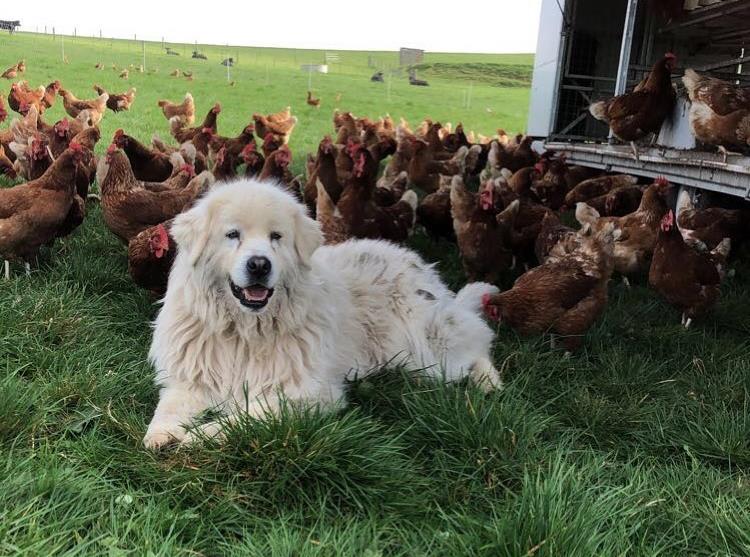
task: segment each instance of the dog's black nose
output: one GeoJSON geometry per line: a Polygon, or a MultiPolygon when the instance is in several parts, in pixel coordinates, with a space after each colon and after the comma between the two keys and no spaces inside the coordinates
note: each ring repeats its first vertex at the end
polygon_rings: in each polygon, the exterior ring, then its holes
{"type": "Polygon", "coordinates": [[[258,279],[264,279],[270,274],[272,267],[270,260],[266,257],[262,256],[251,256],[247,263],[247,269],[251,278],[258,279]]]}

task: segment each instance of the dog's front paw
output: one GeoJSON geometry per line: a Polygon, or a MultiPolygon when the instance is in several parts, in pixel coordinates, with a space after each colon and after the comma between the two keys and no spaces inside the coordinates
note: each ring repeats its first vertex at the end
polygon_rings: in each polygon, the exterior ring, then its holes
{"type": "Polygon", "coordinates": [[[173,428],[163,427],[158,425],[154,426],[152,423],[149,427],[144,437],[143,442],[145,447],[150,450],[157,450],[170,443],[177,441],[181,441],[185,438],[185,433],[182,427],[178,426],[173,428]]]}

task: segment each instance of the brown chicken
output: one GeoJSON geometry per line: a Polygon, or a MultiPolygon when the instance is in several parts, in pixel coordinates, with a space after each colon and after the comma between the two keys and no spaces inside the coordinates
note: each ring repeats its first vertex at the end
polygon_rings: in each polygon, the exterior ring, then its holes
{"type": "Polygon", "coordinates": [[[197,175],[208,169],[208,162],[206,157],[202,154],[197,152],[194,145],[190,142],[186,142],[177,147],[168,144],[162,140],[155,134],[152,138],[152,146],[154,150],[170,156],[175,153],[179,153],[183,158],[186,163],[193,165],[197,175]]]}
{"type": "Polygon", "coordinates": [[[123,129],[117,129],[113,138],[113,143],[119,148],[123,150],[129,159],[134,176],[138,180],[154,182],[162,182],[171,176],[175,165],[173,163],[170,156],[158,151],[150,149],[134,138],[124,133],[123,129]]]}
{"type": "Polygon", "coordinates": [[[228,152],[226,147],[222,146],[216,154],[214,158],[214,165],[212,169],[212,172],[217,180],[222,181],[228,181],[237,177],[237,168],[242,162],[240,158],[235,156],[228,152]]]}
{"type": "Polygon", "coordinates": [[[85,151],[85,156],[77,163],[75,177],[74,179],[77,193],[81,200],[85,201],[89,195],[89,188],[96,176],[97,164],[97,160],[94,151],[96,145],[101,137],[101,133],[98,127],[88,127],[74,136],[70,143],[76,143],[82,146],[85,151]]]}
{"type": "Polygon", "coordinates": [[[594,198],[607,195],[609,192],[621,187],[629,185],[633,185],[637,183],[637,178],[629,175],[610,175],[584,180],[573,188],[565,197],[563,209],[569,209],[575,207],[578,202],[587,202],[594,198]]]}
{"type": "Polygon", "coordinates": [[[513,256],[510,245],[510,238],[513,222],[518,212],[519,200],[512,201],[502,212],[497,212],[492,192],[494,185],[488,181],[483,184],[478,194],[468,191],[461,176],[453,176],[450,192],[451,212],[454,230],[468,282],[480,281],[496,283],[503,272],[509,269],[513,260],[513,256]]]}
{"type": "Polygon", "coordinates": [[[226,152],[234,158],[239,158],[245,147],[251,142],[255,143],[254,133],[255,129],[253,124],[248,124],[241,132],[238,136],[231,138],[215,135],[210,140],[209,145],[211,152],[217,153],[225,146],[226,152]]]}
{"type": "Polygon", "coordinates": [[[192,96],[189,92],[185,94],[184,101],[178,105],[167,100],[159,100],[157,104],[161,108],[164,115],[169,121],[174,117],[179,116],[185,126],[192,126],[195,121],[195,104],[192,96]]]}
{"type": "Polygon", "coordinates": [[[649,274],[649,284],[672,305],[682,312],[682,325],[688,329],[694,318],[701,316],[713,307],[719,298],[721,281],[724,275],[724,267],[731,245],[730,238],[724,238],[712,252],[700,251],[686,244],[676,224],[674,214],[671,210],[661,220],[660,227],[649,274]]]}
{"type": "Polygon", "coordinates": [[[94,85],[93,88],[99,95],[108,94],[108,99],[105,105],[114,112],[117,112],[125,110],[129,110],[135,99],[136,91],[137,91],[135,87],[131,87],[127,92],[118,94],[112,93],[108,93],[105,89],[98,85],[94,85]]]}
{"type": "Polygon", "coordinates": [[[4,122],[7,118],[8,115],[5,102],[5,98],[4,95],[0,94],[0,123],[4,122]]]}
{"type": "Polygon", "coordinates": [[[175,242],[170,233],[172,221],[170,220],[145,229],[135,236],[128,244],[128,271],[135,284],[159,297],[163,296],[167,288],[168,277],[176,255],[177,247],[175,242]]]}
{"type": "Polygon", "coordinates": [[[424,197],[417,208],[416,215],[417,219],[417,223],[423,226],[429,237],[436,241],[442,237],[452,242],[456,238],[451,211],[451,191],[452,177],[442,181],[438,190],[424,197]]]}
{"type": "Polygon", "coordinates": [[[395,242],[401,242],[407,239],[414,225],[417,197],[414,191],[408,190],[397,203],[389,207],[380,207],[372,199],[378,172],[378,165],[365,145],[355,145],[349,153],[353,164],[353,170],[336,205],[350,235],[359,238],[383,239],[395,242]]]}
{"type": "Polygon", "coordinates": [[[571,237],[576,236],[577,232],[573,229],[562,224],[559,217],[551,211],[546,213],[541,223],[540,231],[535,242],[535,254],[539,264],[545,263],[548,257],[555,247],[561,242],[569,241],[571,237]]]}
{"type": "Polygon", "coordinates": [[[689,116],[691,129],[698,142],[719,146],[726,162],[728,154],[727,148],[736,148],[747,149],[750,145],[750,88],[741,88],[729,82],[701,75],[688,68],[682,80],[688,93],[691,103],[689,116]]]}
{"type": "Polygon", "coordinates": [[[25,116],[32,105],[37,109],[39,114],[43,113],[46,107],[43,103],[45,92],[44,86],[34,89],[30,89],[24,81],[17,83],[13,83],[8,97],[8,103],[11,109],[25,116]]]}
{"type": "Polygon", "coordinates": [[[621,217],[601,217],[597,211],[584,203],[579,203],[576,208],[576,217],[581,225],[593,227],[595,234],[611,223],[617,229],[621,231],[621,235],[615,240],[614,251],[615,270],[626,277],[648,271],[652,254],[655,246],[661,220],[667,211],[666,197],[670,188],[669,182],[661,177],[655,181],[644,193],[638,210],[628,215],[621,217]]]}
{"type": "Polygon", "coordinates": [[[54,104],[56,100],[59,91],[62,86],[61,85],[60,81],[56,80],[50,83],[45,89],[45,93],[43,98],[42,103],[45,109],[51,108],[54,104]]]}
{"type": "Polygon", "coordinates": [[[101,158],[97,172],[97,178],[101,195],[101,204],[105,223],[109,229],[125,243],[147,228],[169,220],[178,214],[200,194],[205,186],[206,181],[204,173],[192,180],[189,185],[181,189],[167,188],[161,191],[151,191],[134,177],[128,156],[113,143],[108,149],[106,156],[101,158]]]}
{"type": "Polygon", "coordinates": [[[726,238],[730,239],[733,247],[737,248],[745,241],[750,238],[750,209],[746,208],[734,209],[727,209],[716,207],[697,209],[692,202],[690,195],[686,192],[681,192],[677,205],[677,223],[686,241],[690,244],[697,244],[704,250],[712,250],[726,238]]]}
{"type": "Polygon", "coordinates": [[[18,66],[19,65],[15,64],[4,71],[1,76],[3,78],[10,79],[14,79],[17,77],[18,73],[18,66]]]}
{"type": "MultiPolygon", "coordinates": [[[[50,130],[44,132],[49,139],[50,147],[53,157],[59,156],[68,146],[71,140],[85,129],[89,127],[88,111],[82,111],[77,118],[72,120],[64,118],[53,125],[50,130]]],[[[38,123],[38,129],[42,129],[41,119],[38,123]]]]}
{"type": "Polygon", "coordinates": [[[435,192],[440,187],[440,175],[454,176],[458,174],[463,175],[465,171],[465,161],[468,154],[468,148],[462,146],[450,159],[436,160],[429,144],[420,140],[412,140],[412,155],[406,170],[410,183],[428,193],[435,192]]]}
{"type": "Polygon", "coordinates": [[[344,187],[339,180],[336,171],[336,150],[330,136],[324,136],[320,143],[315,157],[308,155],[306,166],[307,174],[307,180],[303,190],[304,202],[313,216],[316,214],[316,207],[319,197],[317,183],[319,179],[325,188],[334,206],[337,202],[344,187]]]}
{"type": "Polygon", "coordinates": [[[317,98],[313,97],[312,93],[313,92],[309,91],[307,93],[307,97],[306,101],[309,106],[312,106],[316,108],[320,108],[320,104],[321,102],[319,98],[317,98]]]}
{"type": "Polygon", "coordinates": [[[0,144],[0,176],[6,176],[11,179],[15,179],[17,176],[17,172],[13,161],[6,155],[5,150],[2,144],[0,144]]]}
{"type": "Polygon", "coordinates": [[[509,189],[519,196],[531,198],[538,201],[535,194],[531,189],[533,184],[542,178],[541,166],[531,166],[516,171],[507,181],[509,189]]]}
{"type": "MultiPolygon", "coordinates": [[[[258,177],[259,180],[272,180],[276,181],[282,185],[287,186],[291,184],[293,177],[289,168],[291,164],[292,158],[291,152],[287,144],[283,146],[269,155],[265,160],[264,165],[258,177]]],[[[292,193],[301,200],[301,192],[289,190],[292,193]]]]}
{"type": "Polygon", "coordinates": [[[259,136],[265,138],[267,134],[271,133],[282,144],[288,143],[289,139],[298,120],[297,117],[292,116],[289,107],[283,111],[266,116],[257,113],[253,115],[256,131],[259,136]]]}
{"type": "Polygon", "coordinates": [[[318,195],[316,202],[316,219],[319,223],[326,245],[334,245],[346,241],[350,238],[344,219],[337,212],[336,207],[320,179],[316,179],[316,187],[318,195]]]}
{"type": "Polygon", "coordinates": [[[676,63],[676,55],[668,53],[654,65],[646,82],[636,91],[592,104],[589,109],[592,115],[610,126],[613,134],[622,141],[630,142],[636,159],[638,159],[638,152],[635,142],[650,134],[658,134],[665,119],[670,116],[676,102],[676,94],[671,81],[671,73],[676,63]]]}
{"type": "Polygon", "coordinates": [[[625,186],[613,190],[604,197],[604,210],[603,214],[607,216],[625,216],[637,210],[640,205],[643,195],[644,190],[640,187],[635,185],[625,186]]]}
{"type": "Polygon", "coordinates": [[[10,148],[16,156],[16,166],[20,175],[27,180],[35,180],[43,175],[53,162],[47,137],[37,131],[33,136],[29,137],[22,143],[14,141],[10,143],[10,148]]]}
{"type": "MultiPolygon", "coordinates": [[[[216,103],[208,112],[203,122],[200,126],[192,127],[187,127],[181,116],[175,116],[170,119],[170,130],[174,138],[181,144],[193,140],[199,134],[204,132],[208,128],[213,134],[217,133],[217,119],[218,115],[221,111],[221,107],[220,103],[216,103]]],[[[207,150],[204,154],[207,154],[207,150]]]]}
{"type": "MultiPolygon", "coordinates": [[[[0,254],[5,260],[22,259],[27,262],[37,253],[41,246],[51,243],[60,234],[77,196],[74,187],[74,175],[77,163],[85,156],[84,148],[74,142],[54,163],[41,178],[10,188],[0,189],[0,254]]],[[[9,270],[6,262],[6,278],[9,270]]]]}
{"type": "MultiPolygon", "coordinates": [[[[531,190],[543,205],[553,210],[558,210],[564,205],[566,197],[569,191],[569,182],[567,176],[567,172],[568,168],[563,159],[554,159],[546,165],[547,170],[543,174],[541,179],[533,183],[531,190]]],[[[536,167],[540,172],[545,166],[539,163],[536,167]]]]}
{"type": "Polygon", "coordinates": [[[250,177],[254,177],[260,174],[265,164],[265,160],[262,154],[258,152],[256,143],[252,142],[246,145],[241,154],[241,157],[246,166],[245,172],[245,176],[250,177]]]}
{"type": "Polygon", "coordinates": [[[521,275],[510,290],[494,295],[486,295],[482,302],[485,312],[490,319],[509,326],[522,335],[538,335],[549,331],[560,336],[565,349],[569,351],[575,350],[581,345],[584,335],[602,313],[606,306],[608,297],[607,286],[613,270],[613,240],[617,235],[614,224],[610,223],[595,232],[573,239],[572,249],[521,275]]]}
{"type": "Polygon", "coordinates": [[[96,99],[90,100],[83,100],[77,99],[68,89],[60,88],[59,93],[63,98],[63,105],[66,111],[71,117],[76,118],[82,111],[87,110],[89,113],[89,120],[92,125],[97,125],[101,120],[107,107],[107,102],[109,97],[106,93],[99,95],[96,99]]]}
{"type": "Polygon", "coordinates": [[[514,173],[523,168],[534,166],[537,162],[539,158],[530,147],[533,141],[533,137],[524,137],[519,145],[515,146],[504,146],[500,141],[494,141],[490,143],[487,159],[487,164],[490,169],[494,171],[493,175],[495,175],[505,168],[514,173]]]}

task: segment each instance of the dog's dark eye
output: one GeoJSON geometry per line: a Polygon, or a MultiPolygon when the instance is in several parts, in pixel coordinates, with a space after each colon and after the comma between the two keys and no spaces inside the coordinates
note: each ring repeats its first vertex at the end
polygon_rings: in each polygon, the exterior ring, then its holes
{"type": "Polygon", "coordinates": [[[280,233],[276,232],[271,232],[270,237],[271,240],[273,241],[277,241],[281,239],[282,237],[282,235],[280,233]]]}
{"type": "Polygon", "coordinates": [[[232,230],[225,234],[225,236],[229,239],[238,239],[240,238],[240,234],[238,230],[232,230]]]}

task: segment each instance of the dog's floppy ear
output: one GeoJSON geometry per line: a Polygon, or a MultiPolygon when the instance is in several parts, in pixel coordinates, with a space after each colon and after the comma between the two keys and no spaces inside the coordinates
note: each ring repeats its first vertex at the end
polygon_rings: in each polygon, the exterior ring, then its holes
{"type": "Polygon", "coordinates": [[[300,260],[305,266],[309,266],[313,252],[323,244],[323,235],[320,229],[319,223],[309,217],[301,206],[295,215],[295,233],[294,241],[295,249],[300,260]]]}
{"type": "Polygon", "coordinates": [[[198,261],[204,250],[209,239],[211,230],[211,212],[209,206],[204,203],[200,203],[191,209],[176,216],[173,222],[170,232],[178,246],[178,250],[187,254],[191,265],[195,265],[198,261]]]}

